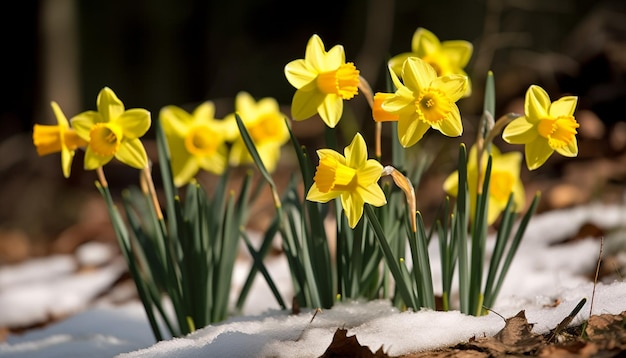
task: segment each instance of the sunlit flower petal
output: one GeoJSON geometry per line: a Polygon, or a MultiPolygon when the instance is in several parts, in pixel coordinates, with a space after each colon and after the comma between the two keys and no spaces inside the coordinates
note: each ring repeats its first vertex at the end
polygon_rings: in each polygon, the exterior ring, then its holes
{"type": "Polygon", "coordinates": [[[107,122],[111,121],[116,118],[123,114],[125,110],[123,103],[111,89],[105,86],[99,93],[97,97],[97,104],[98,112],[102,115],[103,121],[107,122]]]}
{"type": "Polygon", "coordinates": [[[535,140],[525,144],[525,154],[527,166],[529,170],[534,170],[542,166],[552,154],[555,151],[550,146],[546,140],[539,136],[537,136],[535,140]]]}
{"type": "Polygon", "coordinates": [[[333,95],[326,95],[324,99],[317,109],[318,112],[323,121],[325,122],[328,127],[333,128],[338,124],[341,117],[341,113],[343,113],[343,100],[339,96],[333,95]]]}
{"type": "Polygon", "coordinates": [[[531,130],[534,126],[524,117],[518,117],[509,123],[505,128],[502,135],[503,139],[507,142],[513,144],[521,144],[528,143],[534,140],[538,136],[538,132],[531,130]]]}
{"type": "Polygon", "coordinates": [[[549,117],[549,108],[551,103],[549,96],[544,89],[535,85],[529,87],[526,93],[524,106],[526,115],[529,122],[534,123],[538,121],[542,118],[549,117]]]}
{"type": "Polygon", "coordinates": [[[415,145],[424,135],[430,127],[426,122],[420,121],[418,116],[415,114],[410,117],[402,117],[398,122],[398,129],[399,141],[403,147],[409,147],[415,145]]]}
{"type": "Polygon", "coordinates": [[[341,193],[341,200],[342,206],[347,217],[349,226],[353,228],[356,226],[363,214],[364,205],[365,203],[363,198],[359,195],[351,195],[347,193],[341,193]]]}
{"type": "Polygon", "coordinates": [[[320,191],[316,183],[313,183],[307,194],[307,200],[316,202],[325,203],[336,198],[342,194],[339,192],[335,192],[331,191],[325,192],[320,191]]]}
{"type": "Polygon", "coordinates": [[[342,206],[348,220],[350,227],[355,228],[363,213],[363,207],[365,203],[380,207],[386,203],[384,193],[378,184],[383,168],[381,164],[373,159],[367,159],[367,148],[364,140],[358,132],[348,147],[344,149],[345,157],[336,151],[329,149],[317,150],[320,160],[314,176],[314,183],[307,193],[307,200],[319,202],[326,202],[341,195],[342,206]]]}
{"type": "Polygon", "coordinates": [[[142,136],[147,132],[150,127],[151,122],[150,119],[150,114],[147,110],[143,109],[130,109],[120,114],[117,118],[116,122],[121,126],[124,133],[124,136],[130,140],[138,138],[142,136]]]}
{"type": "Polygon", "coordinates": [[[318,91],[317,92],[315,82],[310,85],[308,85],[304,88],[313,88],[313,90],[298,89],[295,93],[292,102],[292,115],[293,119],[298,121],[307,119],[318,113],[318,108],[322,105],[327,95],[318,91]]]}
{"type": "Polygon", "coordinates": [[[446,119],[432,125],[432,129],[433,128],[438,130],[445,135],[451,137],[456,137],[461,135],[463,130],[460,114],[458,107],[454,106],[450,108],[450,112],[446,118],[446,119]]]}
{"type": "Polygon", "coordinates": [[[297,89],[299,89],[310,83],[314,81],[317,75],[315,69],[312,65],[307,62],[303,59],[298,59],[300,60],[295,60],[289,63],[285,66],[285,75],[290,84],[297,89]]]}

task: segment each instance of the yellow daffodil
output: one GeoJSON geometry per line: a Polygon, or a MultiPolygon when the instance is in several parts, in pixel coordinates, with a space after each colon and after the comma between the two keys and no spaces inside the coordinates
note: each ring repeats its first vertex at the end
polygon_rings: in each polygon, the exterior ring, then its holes
{"type": "MultiPolygon", "coordinates": [[[[270,172],[274,171],[280,158],[281,148],[289,139],[289,133],[285,119],[285,115],[280,112],[278,102],[273,98],[263,98],[257,102],[248,92],[239,92],[235,100],[235,112],[237,112],[249,133],[255,145],[261,159],[266,169],[270,172]]],[[[253,159],[247,149],[241,136],[237,136],[230,150],[230,164],[235,166],[245,163],[253,163],[253,159]]],[[[224,119],[228,122],[234,121],[234,114],[233,114],[224,119]]]]}
{"type": "Polygon", "coordinates": [[[101,167],[114,158],[125,164],[138,169],[145,169],[148,165],[148,158],[143,144],[139,138],[145,134],[150,127],[151,123],[150,113],[144,109],[133,109],[125,110],[124,105],[110,88],[104,87],[97,96],[97,111],[87,111],[79,114],[71,119],[72,126],[80,137],[89,143],[86,149],[84,164],[85,170],[92,170],[101,167]]]}
{"type": "MultiPolygon", "coordinates": [[[[388,63],[396,75],[400,76],[401,74],[404,61],[409,57],[416,57],[420,58],[432,66],[439,76],[454,74],[468,76],[464,69],[472,56],[473,46],[470,42],[462,40],[440,41],[437,36],[428,30],[423,28],[418,28],[414,34],[412,40],[412,51],[394,56],[388,63]]],[[[464,97],[471,95],[471,85],[468,78],[468,83],[464,93],[464,97]]]]}
{"type": "Polygon", "coordinates": [[[306,47],[305,58],[292,61],[285,66],[285,75],[290,84],[297,89],[292,102],[292,115],[294,120],[302,120],[307,119],[318,113],[327,126],[334,128],[341,118],[343,111],[343,101],[353,98],[358,92],[358,86],[360,81],[359,73],[354,64],[350,62],[346,63],[344,50],[341,45],[337,45],[326,52],[322,41],[318,35],[312,35],[306,47]]]}
{"type": "Polygon", "coordinates": [[[575,157],[578,153],[576,136],[579,123],[575,120],[574,113],[577,103],[577,96],[565,96],[552,103],[547,93],[539,86],[533,85],[527,90],[524,105],[525,115],[515,119],[505,127],[502,136],[505,141],[512,144],[525,144],[525,154],[527,166],[531,170],[537,169],[544,164],[554,151],[566,157],[575,157]]]}
{"type": "Polygon", "coordinates": [[[191,113],[172,105],[162,108],[160,112],[160,119],[170,150],[171,162],[175,185],[179,187],[186,184],[202,169],[219,175],[223,173],[227,166],[228,149],[225,141],[237,131],[235,122],[228,123],[222,120],[215,119],[215,107],[212,101],[206,101],[200,105],[191,113]]]}
{"type": "Polygon", "coordinates": [[[382,165],[374,159],[367,159],[367,148],[363,138],[358,132],[349,146],[344,149],[345,156],[331,149],[321,149],[317,151],[319,161],[314,178],[314,182],[307,194],[307,200],[325,203],[340,196],[342,206],[351,228],[355,227],[362,216],[365,202],[378,207],[386,204],[386,198],[378,183],[383,171],[382,165]]]}
{"type": "MultiPolygon", "coordinates": [[[[509,196],[513,193],[514,205],[514,209],[517,213],[524,209],[525,201],[525,194],[523,184],[520,178],[520,171],[522,156],[520,152],[511,152],[503,154],[492,144],[492,165],[488,198],[488,209],[487,221],[488,225],[494,223],[508,202],[509,196]]],[[[477,151],[476,147],[472,147],[468,156],[467,169],[467,181],[469,190],[470,206],[470,218],[475,218],[476,202],[478,187],[478,172],[477,151]]],[[[444,190],[450,195],[456,197],[458,193],[458,170],[447,178],[444,183],[444,190]]],[[[487,153],[483,152],[481,163],[481,167],[482,175],[484,176],[488,159],[487,153]]]]}
{"type": "Polygon", "coordinates": [[[33,142],[36,148],[38,155],[42,156],[57,152],[61,152],[61,158],[63,174],[67,179],[70,175],[72,162],[76,148],[87,146],[87,142],[78,136],[74,130],[70,128],[69,123],[57,103],[53,101],[51,105],[57,120],[58,125],[43,125],[35,124],[33,130],[33,142]]]}
{"type": "Polygon", "coordinates": [[[427,62],[415,57],[409,57],[405,62],[402,69],[402,82],[391,69],[390,74],[397,89],[394,95],[384,100],[382,104],[382,109],[398,116],[398,136],[401,144],[405,147],[410,147],[419,141],[429,128],[433,128],[450,137],[461,136],[463,129],[459,110],[455,102],[461,98],[467,85],[467,76],[452,74],[438,77],[434,69],[427,62]]]}

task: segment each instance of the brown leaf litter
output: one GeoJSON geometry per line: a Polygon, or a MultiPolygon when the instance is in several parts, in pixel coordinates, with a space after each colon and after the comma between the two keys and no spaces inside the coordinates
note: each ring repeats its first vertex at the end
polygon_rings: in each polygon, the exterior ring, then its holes
{"type": "MultiPolygon", "coordinates": [[[[527,322],[524,309],[516,315],[506,319],[504,328],[491,337],[472,337],[466,342],[449,347],[397,356],[397,358],[446,358],[459,357],[463,358],[504,357],[573,357],[593,358],[620,357],[626,352],[626,311],[616,315],[609,314],[593,315],[582,325],[565,328],[569,315],[559,325],[549,332],[543,335],[532,332],[533,324],[527,322]]],[[[356,336],[347,336],[347,329],[339,328],[335,332],[332,342],[320,358],[353,357],[359,358],[382,357],[391,357],[380,348],[376,352],[372,352],[369,347],[360,345],[356,336]]]]}

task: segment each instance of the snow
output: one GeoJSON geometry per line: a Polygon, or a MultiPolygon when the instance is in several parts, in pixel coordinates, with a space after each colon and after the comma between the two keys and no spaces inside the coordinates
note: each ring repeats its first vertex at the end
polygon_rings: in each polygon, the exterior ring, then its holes
{"type": "MultiPolygon", "coordinates": [[[[76,255],[54,256],[0,268],[0,326],[28,325],[48,317],[66,317],[56,323],[20,334],[11,334],[0,345],[0,357],[61,357],[74,356],[135,358],[144,357],[267,357],[316,357],[325,352],[337,328],[344,328],[360,342],[374,351],[381,347],[391,356],[467,342],[470,338],[494,335],[504,326],[504,320],[495,314],[478,317],[464,315],[457,311],[439,312],[426,310],[401,312],[384,300],[339,303],[329,310],[304,310],[298,316],[280,309],[260,276],[256,280],[242,314],[198,330],[188,336],[155,343],[141,304],[135,300],[120,305],[96,297],[113,284],[124,270],[124,264],[110,249],[97,244],[82,247],[76,255]],[[75,270],[89,264],[98,266],[97,270],[75,270]]],[[[605,229],[626,228],[626,207],[596,204],[536,215],[531,222],[493,310],[506,318],[524,310],[529,322],[534,324],[534,332],[545,333],[562,321],[583,297],[588,301],[572,323],[577,325],[589,317],[591,299],[593,295],[593,314],[617,314],[626,310],[626,284],[619,278],[612,282],[601,282],[594,288],[587,275],[595,269],[600,248],[600,240],[587,238],[563,245],[550,244],[575,234],[583,223],[591,222],[605,229]]],[[[267,262],[268,270],[278,284],[283,298],[291,297],[290,278],[286,261],[280,257],[267,262]]],[[[604,251],[625,251],[626,233],[612,230],[605,238],[604,251]]],[[[249,262],[240,261],[234,270],[233,297],[245,280],[249,262]]],[[[431,245],[431,259],[435,284],[439,278],[437,244],[431,245]]]]}

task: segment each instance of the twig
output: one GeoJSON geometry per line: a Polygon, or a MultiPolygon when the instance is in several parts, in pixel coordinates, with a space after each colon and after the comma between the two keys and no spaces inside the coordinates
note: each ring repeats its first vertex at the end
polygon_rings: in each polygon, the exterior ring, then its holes
{"type": "Polygon", "coordinates": [[[597,262],[594,280],[593,287],[592,295],[591,298],[589,316],[591,317],[592,313],[595,295],[597,284],[602,257],[603,248],[604,242],[604,238],[602,235],[600,243],[600,248],[597,262]]]}

